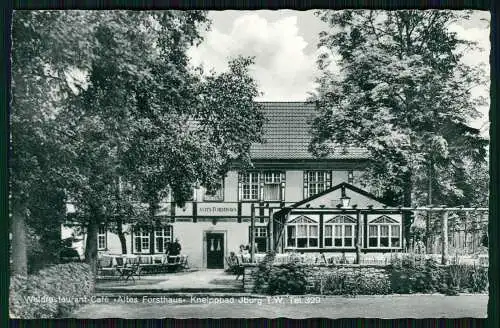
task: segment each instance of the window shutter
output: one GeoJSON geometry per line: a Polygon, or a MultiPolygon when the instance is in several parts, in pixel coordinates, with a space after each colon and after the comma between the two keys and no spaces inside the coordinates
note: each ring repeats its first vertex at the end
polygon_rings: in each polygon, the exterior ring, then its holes
{"type": "Polygon", "coordinates": [[[305,200],[308,196],[308,173],[307,171],[303,171],[303,197],[305,200]]]}
{"type": "Polygon", "coordinates": [[[285,190],[286,180],[286,176],[285,172],[281,172],[280,174],[281,180],[280,186],[281,190],[281,201],[284,202],[285,200],[285,190]]]}
{"type": "Polygon", "coordinates": [[[326,178],[325,189],[327,189],[331,188],[331,184],[332,178],[331,180],[332,174],[332,172],[331,171],[327,171],[326,174],[326,178]]]}
{"type": "Polygon", "coordinates": [[[256,173],[258,176],[258,190],[259,200],[262,201],[263,201],[264,197],[263,195],[264,191],[264,183],[265,179],[264,174],[261,170],[260,172],[256,173]]]}
{"type": "Polygon", "coordinates": [[[238,201],[241,201],[243,197],[242,192],[242,173],[240,172],[238,172],[238,201]]]}

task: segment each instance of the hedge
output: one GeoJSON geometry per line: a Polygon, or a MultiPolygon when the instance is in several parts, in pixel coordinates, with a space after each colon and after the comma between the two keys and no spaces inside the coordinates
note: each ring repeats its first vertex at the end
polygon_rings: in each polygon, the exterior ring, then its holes
{"type": "Polygon", "coordinates": [[[88,302],[94,290],[94,282],[92,273],[89,266],[83,263],[70,263],[66,264],[60,264],[41,270],[36,275],[20,276],[12,276],[10,280],[9,314],[11,318],[33,319],[42,318],[56,318],[67,314],[83,303],[88,302]]]}
{"type": "Polygon", "coordinates": [[[294,263],[275,265],[268,263],[259,265],[252,273],[252,277],[247,283],[254,284],[252,292],[270,294],[302,294],[309,293],[329,295],[382,295],[394,293],[399,294],[424,293],[441,293],[449,295],[455,295],[461,292],[478,293],[488,292],[488,269],[480,266],[454,265],[441,266],[434,260],[412,261],[404,259],[395,261],[387,266],[350,265],[346,266],[341,265],[313,266],[294,263]]]}

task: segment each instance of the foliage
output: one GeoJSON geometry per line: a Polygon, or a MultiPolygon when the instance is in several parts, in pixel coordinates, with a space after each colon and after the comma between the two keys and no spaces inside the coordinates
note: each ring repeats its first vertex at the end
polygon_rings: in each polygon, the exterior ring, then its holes
{"type": "Polygon", "coordinates": [[[396,293],[427,293],[440,292],[449,295],[455,295],[461,292],[486,292],[488,284],[488,276],[486,268],[479,266],[474,266],[459,264],[453,264],[446,266],[440,266],[434,259],[429,259],[418,261],[408,257],[403,259],[397,259],[392,262],[389,271],[389,275],[391,283],[391,290],[396,293]]]}
{"type": "Polygon", "coordinates": [[[85,297],[88,301],[92,294],[94,286],[90,269],[87,265],[79,263],[73,263],[53,266],[42,270],[37,275],[23,276],[12,276],[10,284],[9,310],[11,318],[35,319],[46,318],[56,318],[68,313],[78,306],[85,297]],[[36,299],[45,297],[45,301],[40,301],[36,299]]]}
{"type": "Polygon", "coordinates": [[[12,205],[19,221],[25,217],[33,218],[26,223],[38,228],[36,233],[44,236],[43,229],[48,228],[52,232],[64,219],[66,201],[72,201],[78,212],[69,219],[88,228],[87,257],[96,258],[95,244],[97,224],[106,223],[120,234],[121,224],[142,218],[152,223],[160,203],[169,192],[178,204],[182,204],[192,196],[192,187],[199,183],[215,190],[218,179],[226,173],[230,159],[248,159],[249,144],[260,139],[263,117],[253,99],[258,95],[257,86],[247,72],[253,61],[249,58],[236,58],[229,62],[229,71],[222,74],[203,76],[200,71],[190,66],[186,50],[202,41],[200,28],[210,24],[205,12],[191,11],[136,12],[128,11],[97,12],[25,11],[15,13],[13,24],[13,88],[11,181],[12,185],[12,205]],[[137,206],[137,200],[146,203],[146,207],[137,206]]]}
{"type": "Polygon", "coordinates": [[[368,274],[368,270],[363,271],[354,269],[352,271],[340,270],[336,267],[334,272],[323,276],[322,289],[323,294],[332,295],[349,295],[353,296],[358,295],[384,295],[389,293],[390,289],[390,284],[387,278],[383,274],[374,276],[373,274],[368,274]]]}
{"type": "Polygon", "coordinates": [[[389,271],[389,277],[392,291],[396,293],[406,294],[407,293],[429,293],[446,291],[447,287],[445,280],[445,270],[436,263],[433,259],[429,259],[417,262],[409,258],[405,258],[403,259],[397,259],[392,262],[389,271]]]}
{"type": "Polygon", "coordinates": [[[303,266],[299,263],[294,261],[283,265],[273,265],[275,254],[274,252],[268,252],[263,260],[258,264],[258,268],[253,272],[254,284],[254,292],[259,293],[264,293],[273,295],[280,294],[286,294],[297,295],[304,294],[306,290],[306,273],[303,266]]]}
{"type": "Polygon", "coordinates": [[[303,266],[299,264],[289,263],[281,266],[275,266],[270,270],[269,275],[268,285],[267,292],[272,295],[281,294],[300,295],[305,294],[307,282],[306,283],[305,272],[303,266]]]}
{"type": "Polygon", "coordinates": [[[63,177],[56,173],[54,165],[65,161],[55,144],[57,127],[53,123],[54,113],[74,87],[79,88],[78,84],[69,82],[64,73],[74,68],[85,68],[88,62],[82,59],[88,54],[86,39],[91,29],[86,12],[76,11],[71,15],[62,14],[55,11],[16,11],[13,16],[12,27],[12,95],[10,123],[10,154],[9,158],[10,210],[16,223],[11,225],[13,230],[13,270],[25,275],[26,261],[26,247],[23,236],[27,223],[40,238],[41,255],[50,263],[55,259],[54,229],[63,220],[64,206],[64,190],[62,186],[63,177]]]}
{"type": "MultiPolygon", "coordinates": [[[[347,145],[363,147],[369,151],[372,161],[364,176],[372,187],[391,192],[394,199],[406,206],[428,201],[451,205],[465,205],[483,198],[488,189],[476,190],[469,166],[485,166],[487,140],[480,136],[479,131],[469,126],[469,122],[479,116],[477,107],[484,104],[484,99],[472,97],[471,88],[487,83],[481,68],[466,65],[461,60],[468,48],[476,47],[474,43],[462,40],[454,33],[448,30],[448,25],[460,19],[468,19],[466,14],[449,11],[429,11],[409,10],[391,11],[346,10],[342,11],[318,11],[318,17],[330,26],[330,30],[320,34],[319,47],[324,50],[317,61],[322,74],[317,81],[319,85],[312,99],[317,105],[319,114],[313,122],[313,139],[309,148],[319,157],[341,150],[347,145]],[[334,62],[340,69],[340,74],[334,73],[332,69],[334,62]],[[432,201],[429,197],[429,181],[432,186],[432,201]],[[336,62],[330,53],[340,54],[336,62]]],[[[405,228],[408,236],[412,220],[410,216],[405,216],[405,228]]]]}
{"type": "Polygon", "coordinates": [[[473,267],[473,269],[470,276],[470,280],[468,284],[467,285],[470,292],[487,292],[489,287],[488,270],[487,268],[477,266],[479,267],[473,267]]]}

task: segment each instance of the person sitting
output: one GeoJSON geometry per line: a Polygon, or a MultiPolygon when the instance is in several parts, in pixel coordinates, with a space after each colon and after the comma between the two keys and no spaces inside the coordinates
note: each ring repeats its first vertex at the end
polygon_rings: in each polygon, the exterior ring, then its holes
{"type": "Polygon", "coordinates": [[[235,252],[230,252],[230,255],[228,259],[229,271],[236,275],[236,281],[243,273],[243,268],[240,263],[240,261],[236,255],[235,252]]]}
{"type": "Polygon", "coordinates": [[[236,252],[230,252],[229,260],[230,264],[231,265],[235,265],[239,264],[239,260],[235,253],[236,252]]]}
{"type": "Polygon", "coordinates": [[[248,254],[248,250],[246,248],[242,243],[239,247],[239,254],[242,255],[246,255],[248,254]]]}

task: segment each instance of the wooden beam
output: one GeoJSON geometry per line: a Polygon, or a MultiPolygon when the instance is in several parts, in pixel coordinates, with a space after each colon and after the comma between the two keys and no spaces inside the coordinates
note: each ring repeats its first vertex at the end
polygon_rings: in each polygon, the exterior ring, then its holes
{"type": "Polygon", "coordinates": [[[357,230],[356,233],[356,263],[359,264],[361,263],[361,247],[362,249],[361,240],[361,235],[362,237],[361,228],[361,218],[360,211],[357,211],[356,214],[356,220],[357,218],[356,225],[357,230]]]}
{"type": "Polygon", "coordinates": [[[448,262],[448,221],[449,213],[445,210],[442,214],[442,230],[441,234],[442,238],[442,256],[441,263],[445,266],[448,262]]]}
{"type": "Polygon", "coordinates": [[[251,227],[250,232],[251,236],[250,240],[251,244],[250,243],[251,256],[250,261],[251,259],[251,263],[253,263],[255,258],[255,230],[254,232],[255,226],[255,205],[253,202],[251,205],[251,227]]]}
{"type": "Polygon", "coordinates": [[[274,251],[274,225],[273,214],[273,210],[271,207],[269,210],[269,220],[268,241],[269,239],[268,245],[269,251],[274,251]]]}

